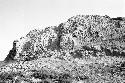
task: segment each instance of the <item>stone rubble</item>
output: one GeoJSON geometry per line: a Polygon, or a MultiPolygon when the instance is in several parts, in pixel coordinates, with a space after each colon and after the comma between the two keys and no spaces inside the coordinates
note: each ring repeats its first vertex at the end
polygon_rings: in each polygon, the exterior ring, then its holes
{"type": "Polygon", "coordinates": [[[21,37],[20,40],[15,40],[13,43],[13,47],[3,62],[0,62],[0,83],[124,83],[125,81],[125,69],[124,71],[125,65],[125,19],[124,17],[112,18],[106,15],[105,16],[95,15],[78,15],[70,18],[65,22],[60,24],[57,26],[46,27],[45,29],[35,29],[29,32],[25,37],[21,37]]]}

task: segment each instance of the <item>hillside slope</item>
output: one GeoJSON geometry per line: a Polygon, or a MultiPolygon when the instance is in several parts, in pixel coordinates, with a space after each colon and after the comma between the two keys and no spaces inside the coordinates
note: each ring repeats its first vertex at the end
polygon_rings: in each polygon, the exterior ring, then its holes
{"type": "Polygon", "coordinates": [[[20,40],[16,40],[14,41],[12,51],[11,49],[9,53],[3,62],[0,63],[0,83],[124,83],[125,81],[125,19],[124,17],[112,18],[106,15],[105,16],[95,15],[78,15],[70,18],[65,22],[58,25],[60,26],[55,26],[47,27],[44,29],[35,29],[29,32],[25,37],[21,37],[20,40]]]}

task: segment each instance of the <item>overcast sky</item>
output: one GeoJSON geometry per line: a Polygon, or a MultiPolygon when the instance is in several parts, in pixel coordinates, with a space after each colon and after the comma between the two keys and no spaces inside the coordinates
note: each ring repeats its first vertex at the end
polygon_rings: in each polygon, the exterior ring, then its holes
{"type": "Polygon", "coordinates": [[[123,0],[0,0],[0,61],[4,59],[9,52],[13,45],[12,46],[13,41],[20,38],[21,37],[26,35],[29,31],[34,29],[35,28],[44,28],[50,26],[54,26],[66,21],[69,18],[76,15],[81,14],[85,15],[88,14],[108,15],[111,17],[119,17],[124,16],[125,18],[125,1],[123,0]]]}

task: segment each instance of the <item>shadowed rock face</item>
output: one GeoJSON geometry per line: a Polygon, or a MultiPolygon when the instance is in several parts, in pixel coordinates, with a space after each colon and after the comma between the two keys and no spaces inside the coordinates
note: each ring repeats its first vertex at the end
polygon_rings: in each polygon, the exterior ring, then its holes
{"type": "Polygon", "coordinates": [[[16,56],[16,41],[13,42],[13,47],[9,52],[9,53],[5,59],[4,61],[9,62],[9,61],[13,61],[15,56],[16,56]]]}
{"type": "Polygon", "coordinates": [[[3,62],[0,63],[0,83],[32,83],[75,83],[79,82],[90,83],[123,83],[125,75],[124,70],[125,64],[124,66],[125,60],[125,18],[121,17],[115,18],[110,18],[109,16],[89,15],[78,15],[70,18],[65,22],[60,24],[58,25],[60,26],[53,26],[40,30],[41,29],[36,29],[29,32],[25,37],[21,37],[20,40],[16,41],[13,42],[13,47],[3,62]]]}

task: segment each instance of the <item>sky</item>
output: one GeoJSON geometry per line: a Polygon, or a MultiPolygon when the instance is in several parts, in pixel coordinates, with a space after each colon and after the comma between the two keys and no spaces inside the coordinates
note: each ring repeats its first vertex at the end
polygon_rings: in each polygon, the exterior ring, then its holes
{"type": "Polygon", "coordinates": [[[13,45],[13,41],[16,40],[17,40],[21,37],[25,36],[29,31],[34,29],[37,28],[41,29],[46,27],[53,26],[57,26],[61,23],[67,21],[67,19],[73,16],[81,14],[82,15],[103,15],[107,15],[111,17],[125,17],[125,0],[0,0],[0,61],[3,61],[11,49],[13,45]]]}

